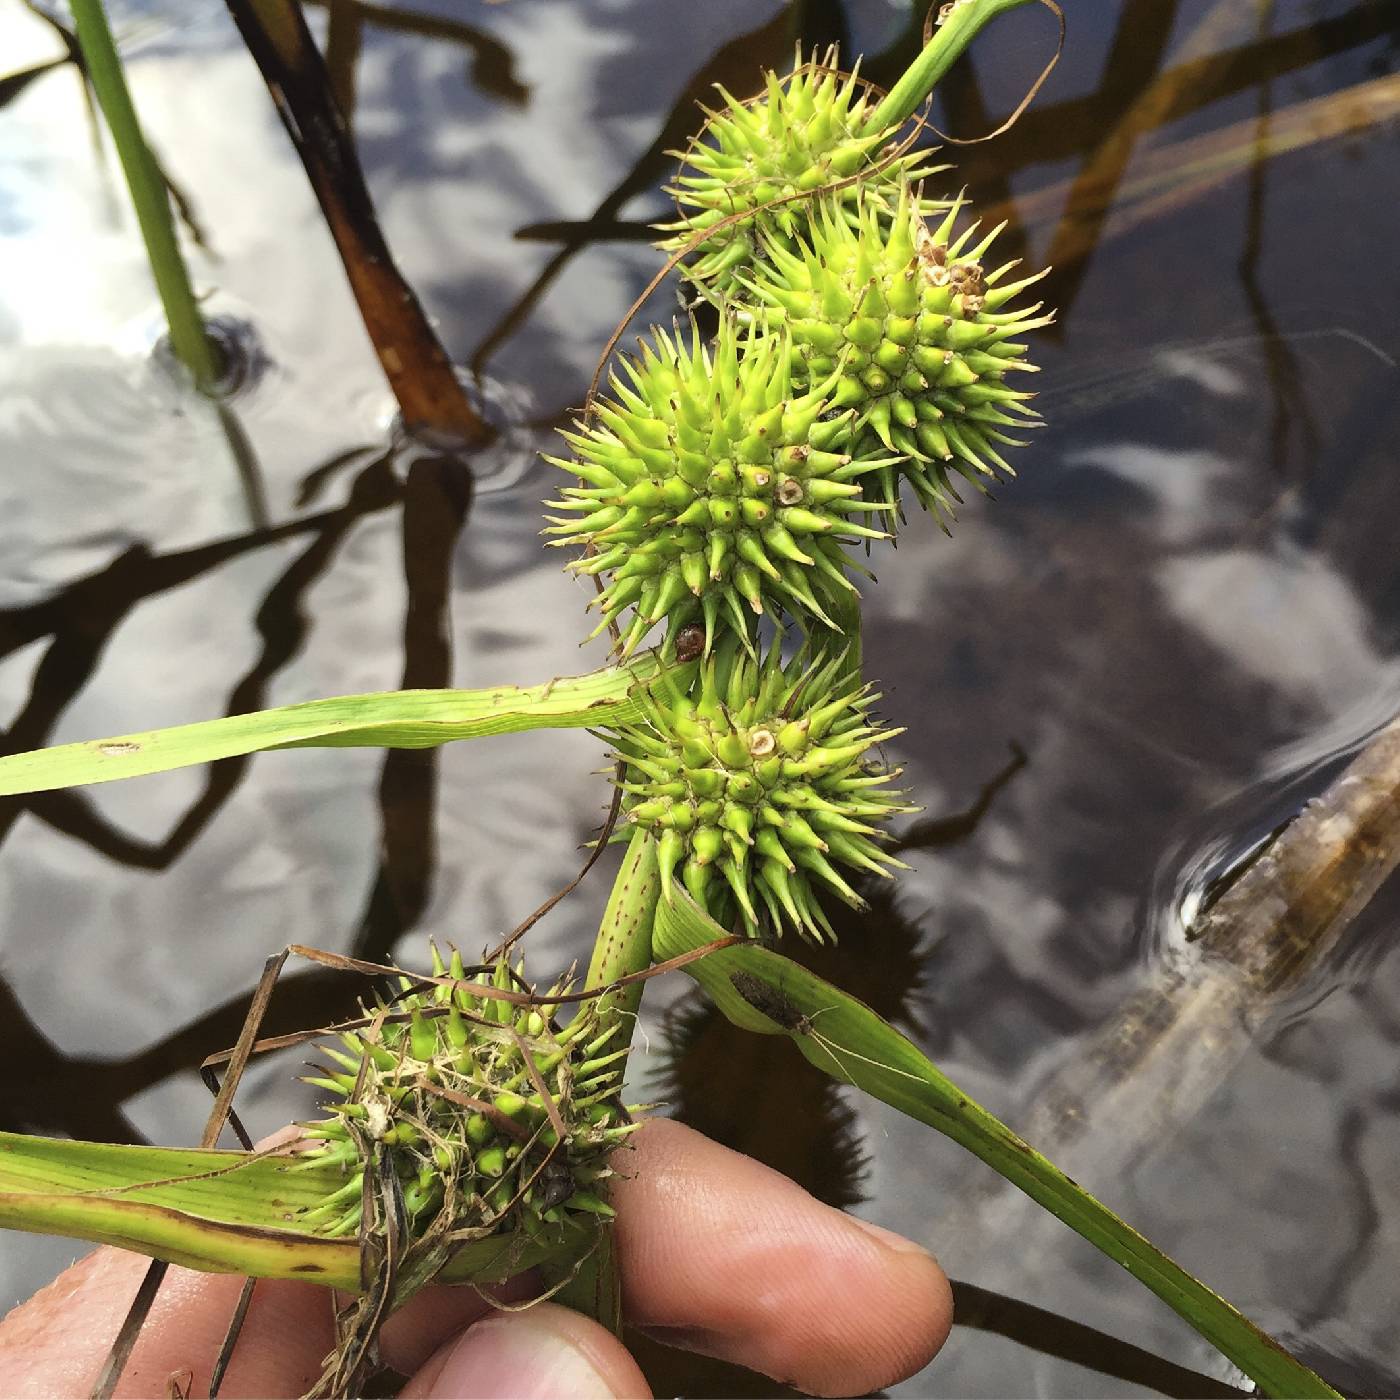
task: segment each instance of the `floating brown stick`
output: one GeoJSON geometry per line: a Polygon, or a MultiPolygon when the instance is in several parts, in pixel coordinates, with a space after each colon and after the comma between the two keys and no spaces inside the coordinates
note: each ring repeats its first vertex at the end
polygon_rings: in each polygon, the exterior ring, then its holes
{"type": "Polygon", "coordinates": [[[326,65],[294,0],[228,0],[228,7],[266,83],[311,182],[347,272],[363,321],[409,430],[432,435],[445,445],[472,447],[488,442],[492,432],[470,402],[418,299],[394,263],[380,229],[348,128],[334,101],[326,65]]]}
{"type": "Polygon", "coordinates": [[[1274,1010],[1314,972],[1400,863],[1400,723],[1398,716],[1376,734],[1323,793],[1314,798],[1255,854],[1186,930],[1186,945],[1081,1045],[1038,1091],[1028,1128],[1074,1170],[1106,1171],[1129,1164],[1190,1118],[1238,1063],[1274,1010]]]}
{"type": "Polygon", "coordinates": [[[1260,995],[1291,989],[1333,946],[1400,863],[1400,720],[1399,716],[1377,732],[1325,792],[1307,804],[1192,925],[1187,937],[1204,951],[1234,966],[1260,995]]]}

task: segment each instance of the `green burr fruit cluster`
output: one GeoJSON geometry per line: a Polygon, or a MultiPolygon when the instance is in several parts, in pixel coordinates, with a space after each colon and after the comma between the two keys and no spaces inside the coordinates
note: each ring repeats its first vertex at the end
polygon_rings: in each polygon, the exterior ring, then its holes
{"type": "Polygon", "coordinates": [[[882,500],[898,500],[898,476],[908,479],[919,500],[944,523],[960,500],[949,475],[955,471],[982,489],[998,470],[1015,474],[996,444],[1025,445],[1005,430],[1033,426],[1037,416],[1026,404],[1032,396],[1005,383],[1008,372],[1035,370],[1025,359],[1027,347],[1012,338],[1050,323],[1038,305],[1010,305],[1037,277],[1008,281],[1015,262],[984,270],[984,260],[1000,228],[980,236],[977,224],[954,234],[960,199],[933,228],[925,221],[908,186],[901,188],[892,219],[884,203],[859,199],[853,209],[822,199],[813,210],[808,232],[794,240],[764,237],[765,257],[742,283],[768,325],[783,326],[796,352],[798,385],[822,384],[834,406],[854,411],[856,433],[867,432],[892,455],[869,482],[882,500]]]}
{"type": "MultiPolygon", "coordinates": [[[[684,274],[706,291],[727,292],[737,272],[752,264],[760,243],[758,236],[790,238],[806,226],[808,201],[795,197],[861,175],[865,201],[874,207],[888,195],[891,209],[899,185],[944,168],[926,165],[926,152],[886,155],[890,130],[869,128],[870,101],[867,86],[855,75],[838,74],[834,49],[820,62],[802,63],[800,52],[793,72],[781,81],[770,70],[764,94],[749,104],[718,88],[726,108],[707,112],[708,122],[700,137],[680,156],[683,163],[671,192],[677,200],[678,221],[658,227],[669,236],[657,246],[671,253],[685,248],[704,230],[715,229],[693,249],[684,274]]],[[[855,201],[855,183],[832,194],[839,202],[855,201]]],[[[929,200],[920,206],[930,214],[947,205],[929,200]]]]}
{"type": "Polygon", "coordinates": [[[306,1081],[335,1094],[327,1119],[304,1126],[305,1136],[322,1140],[306,1165],[342,1164],[346,1183],[302,1219],[327,1236],[346,1236],[360,1230],[366,1173],[392,1173],[413,1238],[450,1231],[460,1240],[556,1224],[569,1212],[611,1215],[598,1186],[609,1175],[608,1156],[636,1127],[618,1099],[628,1044],[619,1020],[602,1029],[591,1000],[560,1030],[550,1020],[549,992],[537,1005],[516,1005],[482,991],[529,992],[521,976],[503,959],[470,977],[455,950],[446,966],[433,948],[434,984],[401,980],[399,997],[368,1014],[366,1028],[341,1035],[341,1045],[320,1047],[330,1065],[306,1081]]]}
{"type": "Polygon", "coordinates": [[[623,809],[626,819],[656,836],[663,896],[670,899],[676,874],[699,904],[727,928],[738,919],[749,934],[791,927],[820,942],[832,932],[816,894],[823,887],[857,908],[864,902],[837,867],[883,875],[903,864],[881,849],[879,821],[910,809],[887,785],[898,775],[870,761],[873,748],[902,731],[872,724],[868,709],[879,697],[849,674],[840,655],[812,661],[801,653],[784,667],[776,643],[758,660],[730,636],[715,648],[690,691],[652,692],[647,724],[616,729],[609,735],[623,764],[623,809]]]}
{"type": "Polygon", "coordinates": [[[547,459],[581,479],[548,505],[559,512],[544,533],[557,545],[583,544],[587,552],[569,567],[606,580],[592,605],[603,613],[594,635],[632,609],[619,649],[629,655],[658,621],[668,620],[668,646],[681,627],[703,620],[706,652],[721,630],[749,636],[754,615],[783,608],[835,627],[829,612],[836,599],[855,590],[848,577],[851,544],[887,534],[858,522],[871,513],[886,513],[891,503],[868,499],[860,480],[890,465],[890,458],[872,435],[864,452],[852,453],[854,411],[835,409],[830,398],[840,371],[797,390],[791,375],[796,360],[785,335],[739,329],[726,317],[710,346],[693,327],[689,340],[660,331],[611,380],[611,394],[598,399],[592,419],[563,434],[575,452],[573,460],[547,459]]]}

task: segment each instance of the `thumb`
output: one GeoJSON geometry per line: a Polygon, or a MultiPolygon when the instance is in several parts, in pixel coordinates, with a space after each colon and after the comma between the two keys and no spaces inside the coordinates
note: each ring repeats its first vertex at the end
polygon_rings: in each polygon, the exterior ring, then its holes
{"type": "Polygon", "coordinates": [[[522,1311],[491,1313],[442,1346],[404,1387],[402,1397],[423,1400],[550,1400],[565,1396],[582,1400],[611,1400],[615,1397],[648,1397],[652,1394],[638,1366],[617,1338],[595,1321],[560,1305],[541,1303],[522,1311]]]}

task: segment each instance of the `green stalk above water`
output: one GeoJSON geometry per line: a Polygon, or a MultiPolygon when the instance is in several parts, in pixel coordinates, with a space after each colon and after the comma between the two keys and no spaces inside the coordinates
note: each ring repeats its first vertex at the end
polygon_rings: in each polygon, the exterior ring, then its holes
{"type": "Polygon", "coordinates": [[[71,0],[71,8],[87,71],[111,134],[128,186],[157,289],[167,320],[172,348],[202,392],[211,392],[219,372],[176,237],[166,185],[145,139],[127,87],[117,49],[100,0],[71,0]]]}
{"type": "Polygon", "coordinates": [[[999,14],[1030,2],[1030,0],[960,0],[948,10],[946,18],[934,30],[930,41],[868,118],[866,129],[873,132],[898,127],[911,116],[980,31],[999,14]]]}

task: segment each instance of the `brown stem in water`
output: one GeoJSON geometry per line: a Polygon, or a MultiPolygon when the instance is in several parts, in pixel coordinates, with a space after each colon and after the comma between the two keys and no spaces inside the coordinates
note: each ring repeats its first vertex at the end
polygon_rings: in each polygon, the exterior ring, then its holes
{"type": "Polygon", "coordinates": [[[295,0],[227,0],[229,9],[267,85],[310,180],[344,264],[365,325],[409,430],[433,434],[445,446],[478,446],[491,439],[491,430],[472,406],[417,298],[395,265],[381,231],[347,125],[335,103],[328,71],[295,0]]]}

